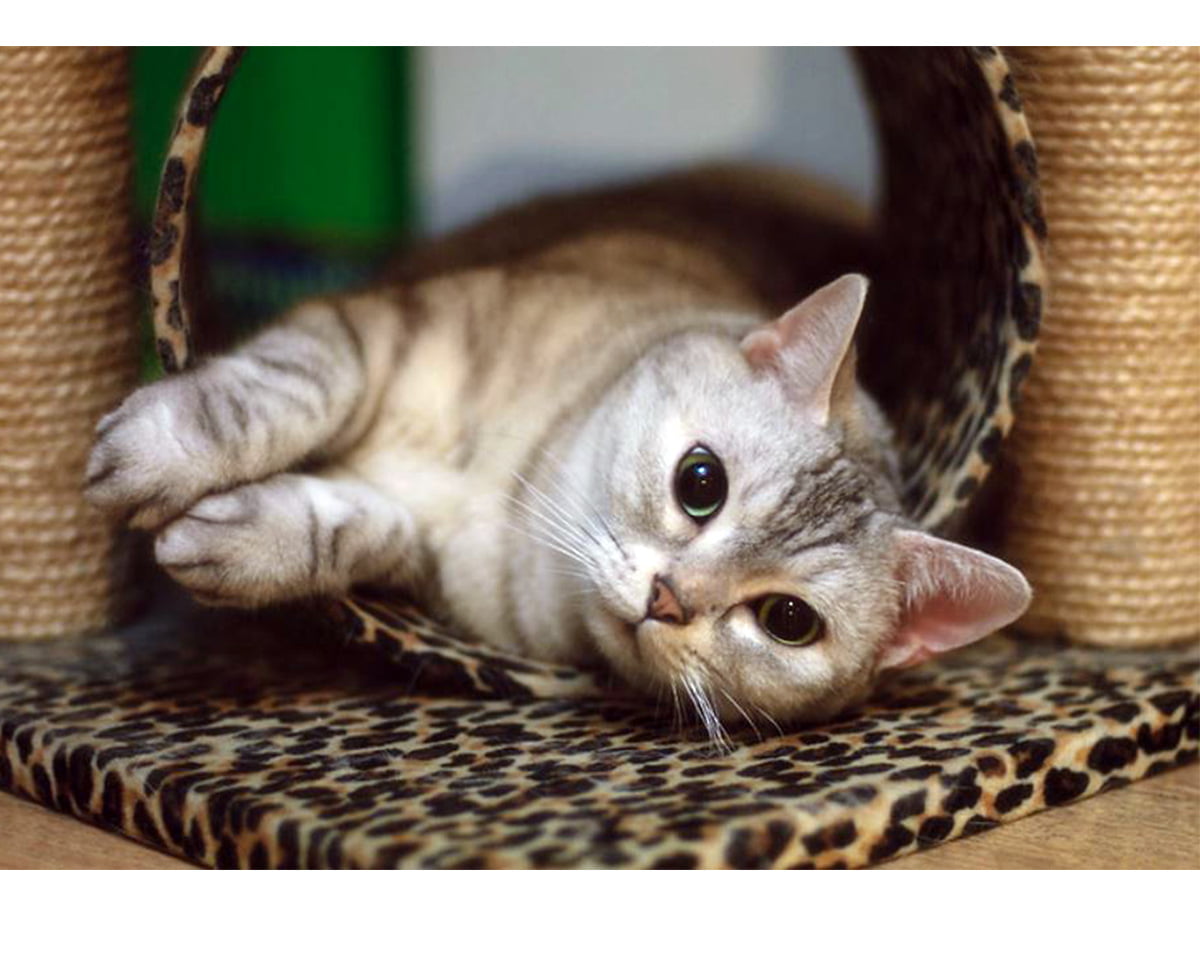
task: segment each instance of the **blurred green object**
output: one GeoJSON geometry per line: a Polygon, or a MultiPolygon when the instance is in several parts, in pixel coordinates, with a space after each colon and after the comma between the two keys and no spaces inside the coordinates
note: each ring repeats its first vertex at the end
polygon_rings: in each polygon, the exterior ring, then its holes
{"type": "MultiPolygon", "coordinates": [[[[250,48],[244,56],[217,113],[204,159],[195,215],[204,237],[203,285],[222,326],[244,332],[298,300],[362,283],[410,232],[415,210],[411,159],[410,51],[404,48],[271,48],[250,48]]],[[[135,173],[136,207],[144,237],[148,232],[163,161],[181,96],[200,47],[140,47],[133,54],[135,173]]],[[[147,303],[143,370],[145,379],[159,375],[150,332],[147,303]]]]}
{"type": "MultiPolygon", "coordinates": [[[[347,248],[369,248],[395,241],[411,223],[412,208],[409,89],[411,56],[406,48],[250,48],[244,56],[217,115],[202,172],[199,216],[209,234],[255,234],[347,248]]],[[[134,54],[135,126],[138,210],[148,221],[164,154],[180,95],[199,48],[190,47],[142,47],[134,54]]]]}

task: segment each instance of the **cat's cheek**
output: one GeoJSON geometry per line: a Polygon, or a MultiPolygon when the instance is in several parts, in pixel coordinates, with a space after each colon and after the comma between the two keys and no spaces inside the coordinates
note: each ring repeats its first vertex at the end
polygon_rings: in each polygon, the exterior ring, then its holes
{"type": "Polygon", "coordinates": [[[842,658],[830,643],[819,642],[805,647],[790,647],[774,644],[760,645],[758,649],[766,652],[752,655],[744,651],[737,659],[738,667],[730,668],[733,678],[733,693],[747,710],[767,714],[781,724],[808,724],[830,719],[865,696],[870,687],[870,674],[852,660],[842,658]]]}

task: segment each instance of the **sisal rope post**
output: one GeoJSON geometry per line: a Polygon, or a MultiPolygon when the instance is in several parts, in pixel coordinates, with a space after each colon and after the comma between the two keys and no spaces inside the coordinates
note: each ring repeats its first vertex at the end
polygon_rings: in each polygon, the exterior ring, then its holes
{"type": "Polygon", "coordinates": [[[1029,575],[1036,599],[1023,627],[1099,645],[1135,645],[1192,639],[1200,635],[1200,52],[1193,48],[1032,48],[1010,52],[1038,154],[1050,235],[1050,298],[1038,352],[1008,449],[1018,474],[1018,490],[1008,533],[1007,555],[1029,575]]]}
{"type": "Polygon", "coordinates": [[[129,136],[128,53],[113,49],[0,48],[0,638],[33,638],[91,631],[115,622],[132,598],[128,548],[114,526],[85,504],[80,490],[94,425],[128,393],[137,378],[137,331],[130,193],[132,163],[129,136]]]}

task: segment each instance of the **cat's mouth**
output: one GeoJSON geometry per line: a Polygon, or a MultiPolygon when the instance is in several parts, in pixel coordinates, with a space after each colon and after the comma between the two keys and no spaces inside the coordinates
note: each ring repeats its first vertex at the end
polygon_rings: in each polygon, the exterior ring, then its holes
{"type": "Polygon", "coordinates": [[[639,635],[640,621],[631,621],[616,614],[612,615],[616,628],[633,649],[636,653],[640,651],[639,642],[639,635]]]}
{"type": "Polygon", "coordinates": [[[646,616],[635,621],[613,614],[614,629],[618,632],[620,640],[632,658],[638,662],[639,668],[657,671],[663,667],[671,668],[670,654],[663,655],[669,648],[663,646],[663,625],[646,616]]]}
{"type": "Polygon", "coordinates": [[[641,662],[643,649],[638,635],[643,619],[632,620],[630,615],[622,613],[604,601],[598,601],[597,605],[598,615],[592,619],[593,638],[605,656],[610,659],[610,663],[626,663],[632,661],[641,662]]]}

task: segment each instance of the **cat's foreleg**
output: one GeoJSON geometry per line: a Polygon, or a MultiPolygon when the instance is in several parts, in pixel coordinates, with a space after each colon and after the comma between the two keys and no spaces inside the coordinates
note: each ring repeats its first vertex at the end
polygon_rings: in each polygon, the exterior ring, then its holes
{"type": "Polygon", "coordinates": [[[210,604],[255,607],[305,596],[345,594],[354,584],[415,585],[423,571],[421,546],[415,519],[404,505],[361,482],[292,474],[279,476],[203,498],[158,533],[154,552],[160,565],[199,599],[210,604]]]}
{"type": "Polygon", "coordinates": [[[85,496],[98,507],[128,514],[131,525],[153,529],[206,494],[262,478],[349,446],[366,427],[384,389],[397,346],[404,332],[398,308],[384,298],[365,297],[305,303],[228,355],[211,360],[196,369],[143,387],[99,423],[85,478],[85,496]]]}

